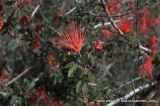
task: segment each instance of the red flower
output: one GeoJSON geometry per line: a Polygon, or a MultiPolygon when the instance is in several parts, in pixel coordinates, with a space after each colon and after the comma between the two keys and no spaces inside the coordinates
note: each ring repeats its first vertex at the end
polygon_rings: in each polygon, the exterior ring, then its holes
{"type": "Polygon", "coordinates": [[[20,17],[20,19],[18,21],[21,26],[25,26],[29,24],[30,22],[30,17],[28,16],[24,16],[20,17]]]}
{"type": "Polygon", "coordinates": [[[48,53],[47,60],[49,65],[52,66],[53,62],[55,62],[56,58],[55,59],[55,54],[54,56],[51,52],[49,55],[48,53]]]}
{"type": "Polygon", "coordinates": [[[63,28],[62,30],[58,32],[60,38],[63,42],[65,47],[68,49],[70,49],[74,51],[78,52],[80,51],[82,47],[85,34],[83,30],[82,32],[82,28],[77,23],[73,22],[69,25],[64,27],[63,28]]]}
{"type": "Polygon", "coordinates": [[[31,45],[31,48],[34,49],[38,47],[39,47],[39,40],[40,42],[39,34],[35,32],[34,35],[34,41],[31,45]]]}
{"type": "Polygon", "coordinates": [[[148,41],[150,49],[151,49],[152,53],[153,55],[156,49],[156,37],[153,35],[151,35],[148,41]]]}
{"type": "Polygon", "coordinates": [[[89,95],[83,95],[83,99],[84,101],[88,101],[89,97],[89,95]]]}
{"type": "Polygon", "coordinates": [[[119,12],[120,8],[118,5],[120,2],[120,0],[109,0],[108,4],[107,2],[107,7],[106,7],[110,13],[115,13],[119,12]]]}
{"type": "Polygon", "coordinates": [[[110,31],[106,29],[102,29],[99,33],[100,35],[109,37],[112,36],[113,33],[110,31]]]}
{"type": "Polygon", "coordinates": [[[143,34],[147,32],[151,26],[152,25],[154,24],[154,20],[150,13],[150,11],[148,7],[144,7],[140,12],[140,15],[141,17],[138,22],[139,30],[139,32],[143,34]]]}
{"type": "Polygon", "coordinates": [[[0,86],[3,80],[3,76],[1,72],[0,73],[0,86]]]}
{"type": "Polygon", "coordinates": [[[3,81],[7,80],[11,80],[12,78],[11,74],[4,70],[7,70],[5,69],[7,67],[4,67],[4,69],[1,70],[0,75],[0,89],[3,84],[3,81]]]}
{"type": "Polygon", "coordinates": [[[135,0],[128,0],[128,4],[130,8],[133,8],[135,4],[135,0]]]}
{"type": "Polygon", "coordinates": [[[42,28],[41,24],[42,23],[38,22],[34,24],[34,29],[37,30],[41,30],[42,28]]]}
{"type": "Polygon", "coordinates": [[[26,96],[30,102],[35,102],[35,100],[36,100],[38,96],[37,96],[36,92],[29,91],[25,93],[26,96]]]}
{"type": "Polygon", "coordinates": [[[160,18],[156,18],[158,19],[154,19],[154,23],[158,25],[160,25],[160,18]]]}
{"type": "Polygon", "coordinates": [[[124,20],[120,19],[117,24],[121,31],[125,33],[128,33],[132,31],[132,24],[130,20],[126,20],[122,19],[124,20]]]}
{"type": "Polygon", "coordinates": [[[40,86],[39,88],[38,86],[38,94],[42,99],[46,94],[44,86],[40,86]]]}
{"type": "Polygon", "coordinates": [[[146,56],[145,59],[144,63],[139,66],[138,68],[139,72],[142,76],[146,76],[151,77],[152,75],[152,60],[151,56],[146,56]]]}
{"type": "Polygon", "coordinates": [[[40,86],[39,88],[38,86],[38,91],[41,101],[42,105],[45,106],[60,106],[58,102],[59,101],[55,101],[57,100],[53,97],[51,96],[49,96],[46,94],[44,86],[40,86]]]}
{"type": "Polygon", "coordinates": [[[54,71],[59,71],[60,69],[60,67],[58,66],[51,66],[50,69],[54,71]]]}
{"type": "Polygon", "coordinates": [[[3,20],[0,16],[0,30],[2,28],[4,23],[3,24],[3,20]]]}
{"type": "Polygon", "coordinates": [[[100,49],[98,50],[102,49],[102,44],[101,40],[97,40],[99,41],[95,41],[94,40],[93,45],[95,49],[100,49]]]}

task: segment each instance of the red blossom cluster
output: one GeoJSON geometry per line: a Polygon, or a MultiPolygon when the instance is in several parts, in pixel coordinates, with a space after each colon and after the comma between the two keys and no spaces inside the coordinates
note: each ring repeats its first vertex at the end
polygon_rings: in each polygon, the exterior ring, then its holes
{"type": "Polygon", "coordinates": [[[153,71],[152,62],[152,57],[150,56],[146,56],[144,62],[138,67],[139,73],[143,76],[153,77],[152,76],[152,69],[153,71]]]}
{"type": "Polygon", "coordinates": [[[40,88],[39,86],[36,92],[31,91],[26,93],[25,93],[27,97],[30,102],[35,102],[36,100],[40,100],[41,104],[44,106],[60,106],[60,105],[56,99],[54,99],[56,98],[52,96],[48,96],[45,90],[44,86],[40,86],[40,88]]]}
{"type": "Polygon", "coordinates": [[[153,72],[152,59],[152,58],[155,53],[157,49],[157,44],[155,35],[151,35],[148,40],[148,44],[150,49],[151,49],[151,51],[150,55],[145,56],[145,59],[143,63],[139,65],[139,68],[138,69],[141,75],[144,76],[152,77],[152,72],[153,74],[152,70],[153,72]]]}
{"type": "Polygon", "coordinates": [[[119,22],[118,20],[117,24],[119,28],[123,33],[127,33],[132,32],[132,24],[131,20],[127,19],[119,19],[119,22]]]}
{"type": "Polygon", "coordinates": [[[108,38],[112,36],[113,34],[110,30],[102,28],[101,29],[99,32],[100,35],[103,36],[104,36],[108,38]]]}
{"type": "Polygon", "coordinates": [[[44,87],[43,86],[39,86],[41,87],[38,87],[38,94],[42,104],[44,105],[42,106],[60,106],[56,99],[54,97],[50,96],[47,95],[44,87]]]}
{"type": "Polygon", "coordinates": [[[109,0],[106,6],[106,7],[111,14],[118,14],[116,13],[120,12],[121,8],[120,3],[122,1],[118,0],[109,0]]]}
{"type": "Polygon", "coordinates": [[[4,82],[5,80],[9,80],[12,79],[12,75],[6,70],[6,67],[4,67],[0,72],[0,88],[3,87],[4,82]]]}
{"type": "Polygon", "coordinates": [[[2,18],[0,16],[0,30],[2,28],[4,23],[2,18]]]}
{"type": "Polygon", "coordinates": [[[94,48],[98,50],[102,49],[102,41],[100,40],[96,41],[94,41],[93,44],[94,48]]]}
{"type": "Polygon", "coordinates": [[[65,47],[68,49],[70,49],[77,52],[81,52],[80,51],[83,45],[83,41],[85,36],[85,32],[83,30],[80,25],[77,25],[79,24],[75,22],[71,22],[71,24],[64,27],[58,32],[58,34],[60,38],[63,42],[65,47]]]}
{"type": "Polygon", "coordinates": [[[139,31],[141,34],[145,34],[149,29],[152,25],[157,24],[154,22],[155,18],[153,17],[152,16],[150,12],[150,10],[148,6],[143,7],[140,11],[140,17],[141,17],[138,21],[139,31]]]}
{"type": "Polygon", "coordinates": [[[155,35],[151,35],[148,40],[148,43],[151,50],[151,54],[152,56],[155,52],[157,48],[157,42],[156,41],[157,37],[156,39],[155,35]]]}
{"type": "Polygon", "coordinates": [[[56,60],[56,56],[52,53],[49,53],[47,57],[47,61],[49,69],[54,70],[52,71],[56,71],[60,70],[60,67],[55,65],[53,65],[56,60]]]}

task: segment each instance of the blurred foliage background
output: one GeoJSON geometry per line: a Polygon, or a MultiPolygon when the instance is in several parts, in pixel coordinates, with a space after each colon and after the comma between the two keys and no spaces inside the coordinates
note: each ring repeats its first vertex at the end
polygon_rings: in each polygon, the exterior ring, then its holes
{"type": "MultiPolygon", "coordinates": [[[[0,106],[63,106],[82,106],[86,105],[91,106],[104,106],[108,103],[105,102],[97,104],[93,101],[100,100],[113,100],[123,96],[141,85],[146,84],[159,79],[160,71],[159,72],[160,65],[159,40],[160,28],[159,24],[152,25],[146,33],[142,35],[136,32],[136,11],[124,16],[125,17],[133,17],[132,27],[132,31],[122,36],[117,33],[113,33],[111,36],[101,35],[100,31],[104,28],[105,29],[111,28],[104,25],[96,27],[99,23],[109,22],[107,18],[103,15],[105,14],[98,0],[36,0],[32,3],[20,5],[17,5],[18,0],[0,0],[0,13],[3,20],[3,25],[0,31],[0,102],[0,106]],[[82,24],[87,32],[80,53],[75,52],[64,48],[60,45],[61,40],[59,40],[57,33],[64,25],[74,21],[82,24]],[[152,58],[153,72],[153,77],[151,78],[145,77],[139,78],[140,77],[137,66],[142,62],[139,58],[143,58],[143,54],[139,54],[139,44],[149,48],[148,39],[151,35],[155,35],[157,39],[157,48],[156,52],[152,58]],[[96,40],[102,40],[102,49],[98,50],[94,48],[93,43],[96,40]],[[9,85],[8,82],[15,78],[22,73],[29,68],[29,71],[9,85]],[[40,6],[32,18],[31,15],[37,6],[40,6]],[[136,78],[140,79],[132,83],[126,84],[128,82],[136,78]]],[[[159,0],[141,0],[137,2],[139,7],[146,3],[149,7],[151,11],[151,15],[159,20],[160,14],[160,4],[159,0]]],[[[150,96],[150,99],[158,99],[160,90],[158,84],[157,86],[148,91],[143,91],[141,95],[135,95],[133,99],[140,99],[147,98],[150,92],[154,92],[154,96],[150,96]]],[[[120,0],[119,4],[121,4],[125,11],[131,11],[127,4],[129,0],[120,0]]],[[[117,106],[143,105],[143,103],[122,103],[117,106]]],[[[122,17],[116,17],[113,19],[117,20],[122,17]]],[[[107,3],[110,2],[106,0],[107,3]]]]}

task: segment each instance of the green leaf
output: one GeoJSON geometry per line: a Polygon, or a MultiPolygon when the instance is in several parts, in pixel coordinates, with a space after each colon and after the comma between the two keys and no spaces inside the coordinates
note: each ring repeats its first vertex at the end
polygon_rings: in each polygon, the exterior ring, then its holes
{"type": "Polygon", "coordinates": [[[13,96],[12,97],[10,103],[11,106],[17,106],[19,104],[21,106],[22,102],[22,98],[19,97],[15,95],[13,96]]]}
{"type": "Polygon", "coordinates": [[[79,80],[76,86],[76,93],[79,93],[81,85],[82,85],[82,82],[80,81],[79,80]]]}
{"type": "Polygon", "coordinates": [[[91,64],[94,65],[96,61],[96,58],[98,57],[91,55],[91,64]]]}
{"type": "Polygon", "coordinates": [[[70,68],[68,73],[68,77],[72,77],[72,76],[74,73],[78,68],[78,64],[74,63],[76,64],[73,64],[70,68]]]}
{"type": "Polygon", "coordinates": [[[82,89],[83,94],[87,94],[89,90],[87,83],[84,83],[82,89]]]}

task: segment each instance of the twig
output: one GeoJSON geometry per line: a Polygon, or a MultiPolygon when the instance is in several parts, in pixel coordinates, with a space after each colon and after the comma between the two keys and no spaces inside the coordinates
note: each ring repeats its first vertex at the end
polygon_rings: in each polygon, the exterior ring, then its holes
{"type": "MultiPolygon", "coordinates": [[[[105,26],[111,25],[111,22],[107,22],[105,23],[100,23],[94,26],[94,30],[95,29],[104,25],[105,26]]],[[[119,21],[120,20],[116,20],[114,21],[115,23],[119,21]]]]}
{"type": "MultiPolygon", "coordinates": [[[[104,25],[105,26],[113,25],[110,23],[112,22],[108,22],[104,23],[100,23],[94,26],[93,28],[95,29],[104,25]]],[[[121,20],[117,19],[119,20],[113,20],[115,24],[116,23],[120,21],[121,20]]],[[[133,19],[133,17],[129,17],[128,19],[133,19]]]]}
{"type": "Polygon", "coordinates": [[[6,97],[7,95],[8,97],[8,93],[0,92],[0,94],[6,97]]]}
{"type": "Polygon", "coordinates": [[[10,85],[20,78],[28,72],[31,68],[32,67],[30,67],[26,69],[21,73],[17,76],[7,83],[5,85],[6,87],[10,85]]]}
{"type": "MultiPolygon", "coordinates": [[[[117,88],[114,90],[111,91],[116,91],[118,89],[123,87],[136,81],[141,79],[143,77],[138,77],[134,79],[132,79],[132,80],[125,83],[126,84],[121,85],[117,88]]],[[[105,88],[103,89],[105,89],[109,88],[107,87],[105,88]]]]}
{"type": "Polygon", "coordinates": [[[90,82],[87,84],[92,87],[96,86],[97,84],[90,82]]]}
{"type": "Polygon", "coordinates": [[[138,10],[139,10],[150,3],[147,2],[145,3],[141,6],[136,8],[136,9],[128,11],[129,12],[118,14],[119,15],[115,15],[111,16],[114,18],[117,17],[121,17],[132,13],[137,11],[138,10]]]}
{"type": "Polygon", "coordinates": [[[45,21],[47,22],[45,23],[49,23],[49,21],[45,16],[41,9],[42,8],[39,8],[40,12],[41,15],[44,20],[45,21]]]}
{"type": "Polygon", "coordinates": [[[32,11],[31,18],[33,18],[38,9],[39,9],[40,5],[37,5],[33,12],[32,11]]]}
{"type": "Polygon", "coordinates": [[[113,106],[117,104],[123,100],[126,100],[140,92],[142,90],[147,89],[151,87],[156,85],[157,83],[157,81],[155,81],[150,84],[148,84],[141,86],[130,92],[126,95],[123,97],[117,99],[113,101],[106,105],[107,106],[113,106]]]}
{"type": "Polygon", "coordinates": [[[139,49],[146,52],[151,52],[151,50],[150,49],[145,47],[141,45],[139,45],[139,49]]]}
{"type": "Polygon", "coordinates": [[[73,8],[69,10],[69,11],[65,13],[65,15],[69,15],[70,14],[78,8],[76,7],[73,8]]]}
{"type": "MultiPolygon", "coordinates": [[[[135,86],[133,81],[131,84],[132,86],[132,88],[135,92],[136,87],[135,89],[135,86]]],[[[135,96],[136,96],[134,91],[133,100],[135,100],[135,96]]],[[[135,106],[135,103],[133,101],[133,106],[135,106]]]]}

